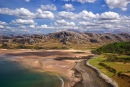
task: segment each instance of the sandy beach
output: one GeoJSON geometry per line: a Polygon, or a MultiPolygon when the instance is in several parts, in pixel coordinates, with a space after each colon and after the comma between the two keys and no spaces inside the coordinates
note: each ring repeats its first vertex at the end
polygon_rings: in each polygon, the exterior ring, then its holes
{"type": "Polygon", "coordinates": [[[25,49],[17,50],[7,50],[3,49],[5,50],[0,50],[0,54],[3,55],[9,55],[14,57],[9,60],[17,62],[20,64],[25,67],[42,72],[47,72],[47,71],[55,73],[58,75],[59,75],[64,78],[64,87],[70,87],[74,86],[75,83],[80,81],[81,80],[80,78],[76,78],[74,75],[74,70],[72,70],[73,68],[76,64],[76,62],[82,61],[82,59],[79,60],[78,58],[81,58],[83,56],[88,56],[93,55],[89,50],[85,51],[77,50],[23,50],[25,49]],[[54,59],[59,57],[63,57],[74,58],[74,61],[73,59],[69,60],[69,59],[67,60],[58,61],[60,60],[56,60],[54,59]]]}

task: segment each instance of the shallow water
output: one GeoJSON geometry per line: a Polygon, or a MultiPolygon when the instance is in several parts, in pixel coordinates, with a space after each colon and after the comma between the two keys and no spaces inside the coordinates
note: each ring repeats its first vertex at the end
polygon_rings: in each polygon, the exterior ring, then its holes
{"type": "Polygon", "coordinates": [[[61,87],[62,84],[61,81],[58,76],[50,73],[45,73],[33,71],[28,69],[21,66],[20,65],[19,63],[8,60],[8,57],[10,56],[0,56],[0,87],[61,87]]]}

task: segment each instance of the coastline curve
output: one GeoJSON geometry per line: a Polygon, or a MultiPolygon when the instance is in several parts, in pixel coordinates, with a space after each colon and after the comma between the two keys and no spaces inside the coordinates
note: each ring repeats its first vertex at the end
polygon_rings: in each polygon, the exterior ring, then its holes
{"type": "Polygon", "coordinates": [[[86,65],[90,67],[97,72],[98,75],[108,83],[112,85],[114,86],[112,87],[120,87],[118,85],[114,80],[103,73],[97,68],[94,66],[90,64],[89,65],[89,60],[93,58],[95,57],[93,57],[91,58],[86,61],[86,65]]]}

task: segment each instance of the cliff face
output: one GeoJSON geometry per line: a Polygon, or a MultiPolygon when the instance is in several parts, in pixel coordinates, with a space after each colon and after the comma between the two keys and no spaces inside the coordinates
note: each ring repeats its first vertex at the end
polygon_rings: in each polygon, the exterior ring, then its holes
{"type": "Polygon", "coordinates": [[[0,42],[1,44],[5,43],[16,44],[22,44],[37,45],[44,46],[46,42],[46,45],[55,44],[55,43],[60,44],[67,45],[65,46],[70,46],[70,45],[72,46],[76,44],[79,45],[89,45],[98,44],[102,45],[107,44],[113,42],[119,42],[126,41],[130,41],[130,34],[125,33],[119,34],[104,33],[104,34],[88,33],[87,32],[83,33],[77,32],[67,31],[63,31],[61,32],[53,33],[46,35],[40,35],[36,34],[30,35],[21,35],[5,36],[0,36],[0,42]]]}

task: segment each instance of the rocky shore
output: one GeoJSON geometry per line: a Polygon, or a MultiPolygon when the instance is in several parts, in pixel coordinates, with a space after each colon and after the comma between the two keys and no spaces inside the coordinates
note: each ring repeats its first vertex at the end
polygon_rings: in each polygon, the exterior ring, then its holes
{"type": "Polygon", "coordinates": [[[86,63],[86,65],[90,67],[94,70],[95,70],[95,73],[96,71],[98,75],[108,83],[109,83],[114,87],[118,87],[118,84],[112,79],[106,75],[102,73],[99,69],[89,64],[88,60],[86,63]]]}
{"type": "Polygon", "coordinates": [[[74,68],[75,72],[76,72],[75,77],[80,76],[77,78],[80,78],[80,81],[76,83],[73,87],[118,87],[117,83],[110,78],[99,71],[99,70],[88,63],[88,59],[86,60],[84,60],[80,62],[78,62],[74,68]]]}

